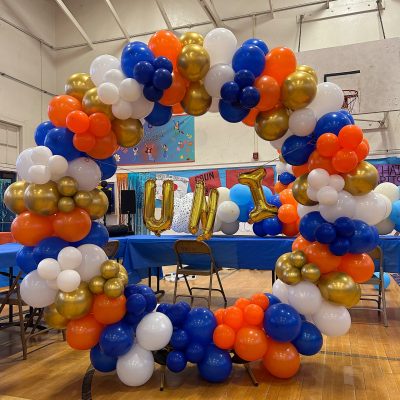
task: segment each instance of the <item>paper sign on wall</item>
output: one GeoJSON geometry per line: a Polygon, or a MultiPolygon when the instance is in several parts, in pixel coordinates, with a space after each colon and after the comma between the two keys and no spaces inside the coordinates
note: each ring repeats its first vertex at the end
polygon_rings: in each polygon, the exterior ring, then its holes
{"type": "MultiPolygon", "coordinates": [[[[230,188],[236,184],[239,183],[238,180],[239,174],[243,173],[244,172],[249,172],[249,169],[236,169],[234,170],[226,170],[226,185],[229,189],[230,188]]],[[[274,184],[274,171],[272,167],[268,167],[264,168],[266,175],[263,180],[261,185],[264,185],[268,187],[272,190],[273,190],[274,184]]]]}
{"type": "Polygon", "coordinates": [[[189,179],[191,190],[194,191],[196,183],[200,181],[204,181],[206,190],[206,195],[208,195],[209,191],[213,188],[217,188],[221,186],[221,182],[219,172],[216,168],[215,170],[211,170],[201,174],[194,176],[190,177],[189,179]]]}
{"type": "Polygon", "coordinates": [[[388,182],[392,183],[399,187],[400,183],[400,164],[379,164],[374,166],[378,169],[379,179],[379,183],[388,182]]]}

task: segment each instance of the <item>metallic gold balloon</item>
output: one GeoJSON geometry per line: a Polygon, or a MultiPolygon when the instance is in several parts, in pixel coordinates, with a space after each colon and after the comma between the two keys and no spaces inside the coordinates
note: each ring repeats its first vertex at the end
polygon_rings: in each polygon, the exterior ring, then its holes
{"type": "Polygon", "coordinates": [[[310,263],[306,263],[301,269],[301,275],[304,280],[309,281],[313,283],[316,283],[319,279],[321,275],[319,268],[314,264],[310,263]]]}
{"type": "Polygon", "coordinates": [[[262,220],[267,218],[271,218],[278,214],[278,208],[266,202],[264,192],[262,186],[262,181],[266,174],[265,169],[263,168],[259,168],[249,172],[241,173],[238,179],[241,184],[247,185],[250,189],[254,203],[254,207],[249,214],[249,223],[254,223],[262,220]]]}
{"type": "Polygon", "coordinates": [[[307,65],[299,65],[296,67],[296,71],[300,71],[308,73],[312,76],[317,84],[318,84],[318,77],[316,71],[311,67],[307,65]]]}
{"type": "Polygon", "coordinates": [[[111,108],[111,105],[107,105],[101,102],[98,96],[97,90],[96,86],[86,92],[82,100],[82,109],[86,114],[90,115],[94,113],[99,112],[106,114],[109,119],[114,119],[111,108]]]}
{"type": "Polygon", "coordinates": [[[117,138],[117,143],[121,146],[126,148],[130,148],[135,146],[142,140],[144,133],[143,126],[139,119],[135,119],[130,118],[123,120],[115,119],[112,123],[112,129],[115,134],[117,138]]]}
{"type": "Polygon", "coordinates": [[[44,184],[30,184],[25,191],[24,196],[24,201],[28,209],[33,212],[42,215],[52,215],[58,211],[58,203],[60,196],[55,182],[50,181],[44,184]]]}
{"type": "Polygon", "coordinates": [[[67,324],[69,320],[60,314],[57,310],[55,304],[52,304],[44,309],[44,319],[46,323],[50,328],[57,329],[61,330],[66,329],[67,324]]]}
{"type": "Polygon", "coordinates": [[[116,298],[123,294],[124,290],[124,285],[122,281],[120,279],[116,278],[111,278],[106,281],[104,285],[104,294],[109,297],[112,298],[116,298]]]}
{"type": "Polygon", "coordinates": [[[117,261],[113,260],[107,260],[102,263],[100,268],[101,276],[105,279],[107,279],[116,278],[120,269],[120,265],[117,261]]]}
{"type": "Polygon", "coordinates": [[[74,196],[73,198],[77,207],[84,208],[89,207],[92,201],[92,197],[90,193],[91,192],[83,191],[78,191],[74,196]]]}
{"type": "Polygon", "coordinates": [[[187,32],[182,35],[181,35],[180,39],[179,39],[183,47],[188,46],[186,45],[196,44],[200,46],[203,46],[204,39],[202,35],[198,33],[194,32],[187,32]]]}
{"type": "Polygon", "coordinates": [[[109,206],[109,202],[107,197],[104,192],[96,188],[89,192],[92,200],[89,206],[81,208],[87,211],[89,215],[92,220],[96,220],[103,217],[107,211],[109,206]]]}
{"type": "Polygon", "coordinates": [[[366,161],[361,161],[354,170],[348,173],[343,175],[345,182],[344,190],[356,196],[367,194],[377,186],[379,181],[378,171],[374,166],[366,161]]]}
{"type": "Polygon", "coordinates": [[[106,281],[102,276],[94,276],[89,282],[88,286],[90,291],[94,294],[102,294],[104,291],[104,285],[106,281]]]}
{"type": "Polygon", "coordinates": [[[208,52],[199,44],[191,44],[184,47],[178,57],[177,62],[177,66],[180,73],[183,77],[193,82],[201,80],[207,73],[210,67],[210,60],[208,52]]]}
{"type": "Polygon", "coordinates": [[[276,268],[280,267],[281,265],[287,262],[291,263],[290,262],[289,259],[290,261],[291,252],[290,252],[282,254],[279,258],[278,258],[276,262],[275,267],[276,268]]]}
{"type": "Polygon", "coordinates": [[[257,116],[256,121],[254,126],[258,136],[265,140],[269,141],[273,141],[278,139],[285,135],[288,129],[289,115],[287,109],[282,107],[280,108],[274,109],[264,112],[260,112],[257,116]]]}
{"type": "Polygon", "coordinates": [[[286,77],[281,89],[281,99],[284,105],[288,108],[292,110],[300,109],[306,107],[314,98],[317,92],[317,84],[314,78],[309,73],[301,71],[296,71],[286,77]]]}
{"type": "Polygon", "coordinates": [[[282,272],[282,274],[280,278],[283,282],[289,285],[293,285],[299,283],[301,280],[301,274],[300,270],[294,267],[290,268],[285,268],[282,272]]]}
{"type": "Polygon", "coordinates": [[[285,276],[285,271],[290,270],[291,270],[294,268],[291,264],[289,260],[286,260],[276,264],[275,269],[276,276],[280,279],[283,280],[285,276]]]}
{"type": "Polygon", "coordinates": [[[192,82],[187,89],[184,97],[181,102],[181,105],[187,114],[195,116],[199,116],[205,114],[211,106],[212,98],[207,92],[201,82],[192,82]]]}
{"type": "Polygon", "coordinates": [[[293,251],[290,256],[289,259],[292,265],[296,268],[301,269],[307,262],[307,258],[304,252],[300,250],[295,250],[297,251],[293,251]]]}
{"type": "Polygon", "coordinates": [[[87,91],[95,87],[95,86],[91,79],[89,74],[85,73],[75,73],[68,78],[65,87],[65,93],[81,101],[87,91]]]}
{"type": "Polygon", "coordinates": [[[160,218],[155,218],[155,195],[156,183],[154,179],[151,179],[145,182],[144,205],[143,218],[147,228],[158,236],[164,231],[170,228],[172,224],[174,204],[174,185],[172,180],[166,180],[163,182],[162,193],[162,199],[161,214],[160,218]]]}
{"type": "Polygon", "coordinates": [[[78,185],[77,181],[73,178],[68,176],[65,176],[60,179],[57,183],[57,187],[59,192],[62,196],[66,196],[69,197],[73,196],[77,193],[78,189],[78,185]]]}
{"type": "Polygon", "coordinates": [[[342,305],[348,308],[355,306],[359,302],[361,295],[361,289],[359,284],[355,282],[348,274],[341,272],[332,272],[327,274],[322,275],[318,283],[321,294],[326,300],[342,305]]]}
{"type": "Polygon", "coordinates": [[[82,282],[77,289],[71,292],[67,292],[59,291],[56,297],[55,304],[57,310],[60,314],[66,318],[71,319],[78,319],[84,316],[89,313],[92,305],[93,300],[93,296],[88,287],[88,285],[86,282],[82,282]]]}
{"type": "Polygon", "coordinates": [[[293,184],[292,189],[293,196],[297,202],[303,205],[308,206],[312,206],[318,204],[318,202],[316,202],[310,199],[307,194],[308,182],[307,180],[308,174],[304,174],[299,177],[297,177],[293,184]]]}
{"type": "Polygon", "coordinates": [[[125,268],[120,264],[120,271],[118,273],[117,278],[121,280],[124,286],[125,286],[129,283],[129,279],[128,274],[125,268]]]}
{"type": "Polygon", "coordinates": [[[24,195],[25,191],[29,185],[26,181],[17,181],[8,186],[4,193],[4,202],[7,208],[15,214],[19,214],[27,210],[24,200],[24,195]]]}
{"type": "Polygon", "coordinates": [[[70,212],[75,209],[75,203],[72,197],[61,197],[59,201],[58,202],[58,210],[65,213],[70,212]]]}

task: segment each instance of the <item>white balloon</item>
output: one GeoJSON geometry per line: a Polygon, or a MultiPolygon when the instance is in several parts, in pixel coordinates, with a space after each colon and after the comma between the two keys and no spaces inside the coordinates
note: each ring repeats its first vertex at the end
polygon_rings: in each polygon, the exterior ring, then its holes
{"type": "Polygon", "coordinates": [[[56,181],[60,179],[61,177],[65,176],[68,169],[68,162],[63,156],[57,155],[53,155],[53,156],[49,158],[49,162],[48,165],[51,175],[51,180],[56,181]]]}
{"type": "Polygon", "coordinates": [[[173,331],[173,326],[169,318],[165,314],[158,312],[153,312],[146,315],[139,323],[136,330],[136,337],[138,344],[146,350],[155,351],[164,348],[170,341],[173,331]]]}
{"type": "Polygon", "coordinates": [[[218,206],[217,211],[217,217],[224,223],[232,223],[237,220],[240,214],[240,210],[237,204],[231,201],[224,201],[218,206]]]}
{"type": "Polygon", "coordinates": [[[380,184],[374,189],[374,192],[379,193],[386,196],[387,197],[393,202],[400,199],[400,194],[399,189],[395,184],[388,182],[384,182],[380,184]]]}
{"type": "Polygon", "coordinates": [[[317,201],[317,191],[313,188],[310,186],[308,186],[306,191],[307,195],[310,200],[317,201]]]}
{"type": "Polygon", "coordinates": [[[31,158],[32,148],[30,148],[23,150],[18,156],[16,162],[16,170],[18,174],[21,179],[29,182],[29,170],[32,165],[33,167],[33,162],[31,158]]]}
{"type": "Polygon", "coordinates": [[[131,103],[131,112],[130,117],[136,119],[140,119],[145,117],[149,115],[152,111],[154,107],[154,103],[149,101],[145,98],[142,95],[139,99],[134,102],[131,103]]]}
{"type": "Polygon", "coordinates": [[[226,201],[229,201],[230,199],[230,189],[229,189],[225,187],[218,187],[217,190],[219,194],[218,201],[218,207],[222,202],[226,201]]]}
{"type": "Polygon", "coordinates": [[[336,219],[340,217],[347,217],[351,218],[355,217],[356,209],[356,201],[354,197],[349,193],[345,191],[338,192],[338,199],[337,204],[329,206],[325,205],[320,205],[319,208],[322,217],[329,222],[335,222],[336,219]]]}
{"type": "Polygon", "coordinates": [[[341,109],[343,103],[344,97],[342,89],[337,85],[331,82],[324,82],[317,85],[317,93],[315,97],[312,102],[308,106],[308,108],[312,109],[318,119],[325,114],[331,112],[337,111],[341,109]]]}
{"type": "Polygon", "coordinates": [[[213,97],[212,100],[210,107],[208,110],[208,112],[213,113],[219,113],[219,103],[220,99],[215,97],[213,97]]]}
{"type": "Polygon", "coordinates": [[[230,30],[223,28],[217,28],[212,30],[205,36],[203,46],[209,54],[210,58],[210,65],[212,66],[216,64],[230,64],[233,56],[236,50],[237,40],[234,34],[230,30]]]}
{"type": "Polygon", "coordinates": [[[55,280],[61,271],[61,269],[59,264],[56,259],[51,258],[46,258],[39,262],[37,269],[38,274],[42,279],[47,280],[55,280]]]}
{"type": "Polygon", "coordinates": [[[65,270],[61,271],[57,278],[57,285],[59,289],[60,290],[64,292],[71,292],[77,289],[78,288],[81,281],[81,277],[77,271],[70,269],[72,270],[65,270]]]}
{"type": "Polygon", "coordinates": [[[378,195],[382,196],[385,202],[386,206],[386,210],[384,218],[388,218],[390,216],[392,209],[392,203],[390,199],[386,196],[382,194],[378,193],[378,195]]]}
{"type": "Polygon", "coordinates": [[[116,57],[106,54],[105,55],[101,55],[95,58],[92,62],[90,66],[90,77],[94,84],[98,87],[105,81],[105,73],[112,69],[120,69],[120,61],[116,57]]]}
{"type": "Polygon", "coordinates": [[[152,376],[154,369],[154,358],[152,352],[142,348],[139,344],[135,343],[129,351],[129,352],[119,357],[118,358],[116,369],[119,378],[126,386],[140,386],[146,383],[152,376]]]}
{"type": "Polygon", "coordinates": [[[288,303],[288,290],[289,286],[279,279],[277,279],[274,283],[272,287],[272,294],[279,298],[279,300],[283,303],[288,303]]]}
{"type": "Polygon", "coordinates": [[[345,182],[342,176],[335,174],[334,175],[330,175],[328,185],[329,186],[333,188],[338,192],[339,192],[344,189],[345,183],[345,182]]]}
{"type": "Polygon", "coordinates": [[[213,229],[213,232],[219,232],[221,229],[222,223],[216,216],[213,229]]]}
{"type": "Polygon", "coordinates": [[[61,270],[67,270],[76,269],[82,262],[82,254],[77,248],[70,246],[64,248],[60,251],[58,255],[57,260],[60,266],[61,270]]]}
{"type": "Polygon", "coordinates": [[[58,292],[58,291],[49,287],[46,280],[42,279],[39,275],[37,269],[27,274],[21,283],[20,288],[20,293],[23,301],[29,305],[36,308],[42,308],[54,303],[55,298],[58,292]]]}
{"type": "Polygon", "coordinates": [[[337,203],[338,199],[338,193],[333,187],[329,186],[325,186],[318,190],[317,195],[317,200],[320,204],[325,205],[334,205],[337,203]]]}
{"type": "Polygon", "coordinates": [[[120,98],[117,102],[112,105],[112,112],[116,119],[125,120],[129,118],[130,118],[132,111],[132,107],[131,103],[121,99],[120,98]]]}
{"type": "Polygon", "coordinates": [[[57,279],[53,279],[55,280],[46,280],[46,282],[49,288],[54,289],[58,291],[57,279]]]}
{"type": "Polygon", "coordinates": [[[79,190],[90,191],[97,187],[101,179],[101,171],[97,163],[91,159],[86,157],[80,157],[69,162],[69,166],[68,168],[67,175],[74,178],[78,182],[78,186],[79,190]]]}
{"type": "Polygon", "coordinates": [[[109,69],[104,75],[104,82],[107,82],[112,83],[118,87],[119,87],[120,83],[125,79],[125,75],[123,73],[120,69],[109,69]]]}
{"type": "Polygon", "coordinates": [[[300,218],[309,213],[315,211],[319,211],[319,207],[318,205],[312,206],[306,206],[299,204],[297,206],[297,211],[300,218]]]}
{"type": "Polygon", "coordinates": [[[278,150],[281,149],[281,148],[283,144],[287,138],[293,135],[293,133],[289,130],[288,130],[283,137],[282,137],[278,139],[273,141],[269,141],[269,142],[272,146],[273,147],[278,150]]]}
{"type": "Polygon", "coordinates": [[[234,235],[239,229],[239,225],[240,227],[239,221],[235,221],[230,223],[222,222],[221,220],[221,227],[220,229],[224,234],[229,235],[234,235]]]}
{"type": "Polygon", "coordinates": [[[229,81],[233,81],[235,73],[230,65],[226,64],[216,64],[210,68],[205,77],[204,82],[204,86],[209,95],[215,98],[221,98],[220,92],[222,87],[225,83],[229,81]]]}
{"type": "Polygon", "coordinates": [[[313,189],[318,190],[323,187],[328,185],[329,181],[329,173],[325,170],[321,168],[317,168],[317,169],[312,170],[309,174],[307,178],[308,185],[312,187],[313,189]]]}
{"type": "Polygon", "coordinates": [[[100,268],[102,263],[108,259],[107,255],[102,248],[96,245],[92,244],[85,244],[78,247],[78,249],[82,255],[82,262],[76,270],[80,275],[82,281],[88,281],[95,276],[100,274],[100,268]]]}
{"type": "Polygon", "coordinates": [[[390,234],[395,228],[395,224],[389,219],[391,218],[387,218],[375,225],[380,235],[385,235],[390,234]]]}
{"type": "Polygon", "coordinates": [[[286,163],[280,162],[282,161],[277,161],[276,166],[275,166],[277,174],[279,175],[285,172],[286,170],[286,163]]]}
{"type": "Polygon", "coordinates": [[[286,163],[285,166],[286,164],[286,172],[293,174],[293,166],[289,164],[286,163]]]}
{"type": "Polygon", "coordinates": [[[365,222],[370,225],[375,225],[382,221],[382,220],[386,218],[387,205],[384,196],[379,193],[371,192],[367,194],[360,196],[355,196],[356,208],[354,218],[359,219],[365,222]]]}
{"type": "Polygon", "coordinates": [[[322,297],[320,291],[316,285],[310,282],[302,281],[295,285],[290,285],[287,290],[289,304],[293,306],[299,313],[304,314],[312,314],[316,313],[319,309],[321,305],[322,301],[322,297]]]}
{"type": "Polygon", "coordinates": [[[48,165],[50,157],[54,156],[53,155],[52,152],[48,147],[44,146],[38,146],[34,148],[33,147],[31,154],[31,159],[34,164],[39,165],[48,165]]]}
{"type": "Polygon", "coordinates": [[[117,86],[115,84],[107,82],[103,82],[97,89],[99,99],[105,104],[111,105],[116,103],[119,99],[120,95],[119,94],[119,90],[117,86]]]}
{"type": "Polygon", "coordinates": [[[289,128],[295,135],[300,136],[306,136],[312,133],[316,125],[317,120],[315,115],[312,109],[308,108],[304,108],[295,111],[290,115],[289,120],[289,128]]]}
{"type": "Polygon", "coordinates": [[[48,182],[51,178],[51,173],[49,167],[46,165],[33,165],[29,168],[28,173],[28,181],[29,181],[36,184],[44,184],[48,182]]]}
{"type": "Polygon", "coordinates": [[[316,313],[312,315],[315,324],[322,333],[328,336],[341,336],[347,333],[350,328],[351,324],[351,317],[347,309],[343,306],[333,304],[324,300],[323,300],[319,309],[316,313]]]}
{"type": "Polygon", "coordinates": [[[131,102],[138,100],[141,97],[142,93],[142,88],[140,84],[134,79],[130,78],[126,78],[120,83],[119,90],[119,94],[121,98],[122,99],[126,101],[131,102]]]}

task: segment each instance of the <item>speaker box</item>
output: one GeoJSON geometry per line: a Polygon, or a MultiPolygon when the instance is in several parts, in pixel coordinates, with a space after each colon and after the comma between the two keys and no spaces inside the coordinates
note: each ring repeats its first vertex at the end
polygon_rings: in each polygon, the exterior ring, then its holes
{"type": "Polygon", "coordinates": [[[120,204],[121,214],[135,214],[136,210],[136,201],[135,190],[121,190],[120,195],[120,204]]]}
{"type": "Polygon", "coordinates": [[[127,235],[129,234],[129,230],[127,225],[111,225],[106,227],[108,231],[110,237],[123,236],[127,235]]]}

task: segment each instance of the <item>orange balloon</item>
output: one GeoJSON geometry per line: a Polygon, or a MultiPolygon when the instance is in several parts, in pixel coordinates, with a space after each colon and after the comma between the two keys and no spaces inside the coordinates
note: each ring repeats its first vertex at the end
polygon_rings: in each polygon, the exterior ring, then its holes
{"type": "Polygon", "coordinates": [[[341,146],[346,149],[355,150],[360,143],[362,142],[363,138],[363,132],[361,128],[359,126],[355,125],[348,125],[343,127],[340,131],[338,135],[338,139],[341,146]]]}
{"type": "Polygon", "coordinates": [[[91,228],[91,220],[89,214],[84,210],[80,208],[76,208],[68,213],[61,212],[57,212],[53,220],[53,226],[55,234],[62,239],[71,242],[75,242],[81,240],[88,235],[91,228]]]}
{"type": "Polygon", "coordinates": [[[263,293],[256,293],[251,296],[250,300],[252,304],[255,304],[261,307],[264,311],[268,308],[269,304],[269,300],[267,296],[263,293]]]}
{"type": "MultiPolygon", "coordinates": [[[[290,237],[295,236],[299,233],[299,227],[297,219],[295,222],[291,223],[283,223],[282,230],[283,234],[290,237]]],[[[279,215],[278,216],[279,218],[279,215]]]]}
{"type": "Polygon", "coordinates": [[[332,159],[332,165],[338,172],[343,173],[347,173],[353,170],[357,165],[359,160],[355,151],[343,148],[334,155],[332,159]]]}
{"type": "Polygon", "coordinates": [[[230,306],[225,309],[225,314],[223,318],[223,323],[229,326],[235,330],[237,330],[242,327],[243,323],[243,311],[239,308],[234,306],[230,306]]]}
{"type": "Polygon", "coordinates": [[[124,295],[122,295],[116,298],[108,298],[105,294],[101,294],[95,296],[93,307],[93,315],[97,321],[103,324],[111,324],[115,323],[119,321],[124,317],[126,310],[126,299],[124,295]]]}
{"type": "Polygon", "coordinates": [[[268,348],[263,358],[263,364],[264,366],[270,374],[278,378],[286,379],[295,375],[298,371],[300,367],[300,356],[296,348],[289,342],[277,342],[268,337],[268,348]]]}
{"type": "Polygon", "coordinates": [[[299,177],[309,172],[308,165],[308,163],[305,163],[305,164],[298,166],[292,166],[292,170],[293,174],[295,177],[299,177]]]}
{"type": "Polygon", "coordinates": [[[66,125],[69,130],[77,134],[81,134],[86,132],[89,128],[89,118],[85,112],[77,110],[69,113],[66,119],[66,125]]]}
{"type": "Polygon", "coordinates": [[[95,346],[98,342],[103,329],[103,325],[98,322],[94,317],[95,316],[89,314],[80,319],[74,320],[69,321],[67,325],[66,332],[66,340],[69,345],[74,349],[81,350],[88,350],[95,346]]]}
{"type": "Polygon", "coordinates": [[[354,281],[358,283],[362,283],[368,281],[373,275],[375,267],[372,259],[369,255],[365,253],[359,254],[350,254],[350,253],[343,256],[340,264],[338,270],[346,273],[352,277],[354,281]]]}
{"type": "Polygon", "coordinates": [[[55,126],[60,127],[66,127],[66,122],[67,116],[72,112],[77,110],[81,110],[81,102],[75,98],[71,96],[67,95],[60,95],[52,98],[48,106],[48,116],[50,120],[55,126]]]}
{"type": "Polygon", "coordinates": [[[316,143],[316,148],[320,155],[324,157],[330,157],[335,156],[336,152],[340,150],[340,145],[338,136],[332,133],[323,133],[318,139],[316,143]]]}
{"type": "Polygon", "coordinates": [[[367,140],[368,139],[363,139],[363,141],[356,147],[355,152],[359,161],[360,161],[364,160],[367,156],[369,152],[370,148],[369,149],[369,144],[367,140]]]}
{"type": "Polygon", "coordinates": [[[311,245],[311,242],[308,241],[301,235],[297,237],[292,244],[292,251],[299,250],[303,250],[310,245],[311,245]]]}
{"type": "Polygon", "coordinates": [[[237,355],[244,360],[249,361],[254,361],[262,358],[266,352],[268,348],[268,343],[266,334],[263,330],[256,327],[250,327],[247,326],[240,328],[236,335],[234,349],[237,355]]]}
{"type": "Polygon", "coordinates": [[[96,139],[92,134],[88,133],[86,134],[75,134],[73,138],[73,144],[76,149],[83,152],[87,152],[93,149],[96,143],[96,139]]]}
{"type": "Polygon", "coordinates": [[[295,223],[298,217],[297,210],[295,206],[291,204],[283,204],[278,210],[278,217],[281,222],[288,224],[295,223]]]}
{"type": "Polygon", "coordinates": [[[334,255],[330,252],[328,246],[324,244],[318,242],[314,242],[303,250],[307,257],[308,262],[316,264],[322,274],[323,274],[337,270],[343,257],[334,255]]]}
{"type": "Polygon", "coordinates": [[[264,311],[259,305],[255,304],[250,304],[245,307],[243,312],[244,318],[244,320],[246,324],[255,326],[259,325],[263,322],[264,316],[264,311]]]}
{"type": "Polygon", "coordinates": [[[254,127],[255,121],[259,112],[260,111],[256,108],[252,108],[249,113],[242,121],[245,125],[252,127],[254,127]]]}
{"type": "Polygon", "coordinates": [[[26,246],[35,246],[42,240],[53,235],[53,230],[52,221],[50,217],[43,216],[35,214],[31,212],[26,211],[17,216],[13,221],[11,225],[11,231],[12,235],[16,241],[26,246]]]}
{"type": "Polygon", "coordinates": [[[288,189],[285,189],[279,193],[279,198],[282,204],[289,204],[293,205],[297,207],[297,203],[298,204],[293,195],[292,189],[286,188],[288,189]]]}
{"type": "Polygon", "coordinates": [[[186,91],[186,81],[178,72],[174,71],[172,75],[172,85],[168,89],[164,90],[163,95],[159,102],[164,105],[171,106],[181,102],[185,95],[186,91]]]}
{"type": "Polygon", "coordinates": [[[216,317],[217,323],[218,325],[223,324],[223,317],[224,319],[226,309],[222,308],[217,310],[214,312],[215,319],[216,317]]]}
{"type": "Polygon", "coordinates": [[[233,348],[235,341],[235,331],[230,326],[223,324],[221,324],[216,327],[213,333],[213,341],[216,346],[222,349],[227,349],[225,350],[231,349],[233,348]]]}
{"type": "Polygon", "coordinates": [[[160,30],[152,35],[148,43],[148,46],[153,53],[155,57],[163,56],[168,58],[172,63],[175,68],[177,59],[177,58],[182,48],[182,45],[180,41],[173,32],[166,30],[160,30]]]}
{"type": "Polygon", "coordinates": [[[268,75],[272,77],[276,80],[279,85],[281,85],[287,76],[292,73],[296,70],[296,58],[294,53],[291,49],[284,47],[279,47],[271,50],[266,56],[266,61],[264,69],[261,75],[268,75]]]}
{"type": "Polygon", "coordinates": [[[254,86],[258,89],[260,96],[260,100],[256,107],[259,111],[265,111],[269,110],[273,108],[278,104],[280,96],[280,88],[278,83],[276,79],[271,76],[263,75],[256,79],[254,86]]]}
{"type": "Polygon", "coordinates": [[[279,181],[275,183],[274,187],[274,191],[275,193],[279,193],[282,192],[285,188],[286,190],[286,185],[284,185],[279,181]]]}
{"type": "Polygon", "coordinates": [[[106,136],[110,133],[111,129],[111,123],[109,118],[103,113],[94,113],[89,116],[89,132],[93,134],[94,136],[98,137],[102,137],[106,136]]]}
{"type": "Polygon", "coordinates": [[[319,168],[325,169],[329,174],[336,174],[337,172],[333,166],[332,163],[332,158],[322,157],[318,151],[314,151],[310,156],[308,160],[308,165],[309,171],[319,168]]]}
{"type": "Polygon", "coordinates": [[[94,148],[86,153],[91,157],[98,159],[105,159],[113,155],[118,147],[116,135],[111,130],[107,136],[101,137],[96,138],[96,142],[94,148]]]}
{"type": "Polygon", "coordinates": [[[179,103],[172,105],[172,109],[173,115],[178,115],[185,114],[185,112],[183,108],[180,103],[179,103]]]}
{"type": "Polygon", "coordinates": [[[246,298],[240,298],[235,301],[234,306],[239,308],[243,310],[244,310],[247,305],[251,304],[250,300],[246,298]]]}

